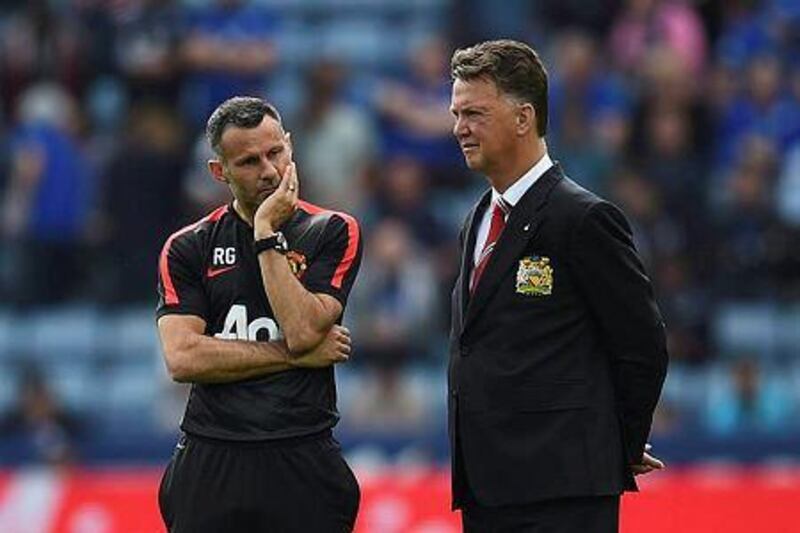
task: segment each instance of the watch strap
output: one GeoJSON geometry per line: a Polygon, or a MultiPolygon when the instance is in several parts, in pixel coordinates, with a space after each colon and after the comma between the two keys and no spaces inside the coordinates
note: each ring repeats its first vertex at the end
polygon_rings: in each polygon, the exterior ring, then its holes
{"type": "Polygon", "coordinates": [[[275,250],[283,254],[287,252],[283,239],[281,233],[276,233],[265,238],[257,240],[253,242],[253,249],[256,256],[267,250],[275,250]]]}

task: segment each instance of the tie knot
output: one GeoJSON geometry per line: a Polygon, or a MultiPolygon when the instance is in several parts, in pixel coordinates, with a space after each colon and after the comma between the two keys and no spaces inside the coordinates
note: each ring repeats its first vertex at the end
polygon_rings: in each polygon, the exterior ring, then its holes
{"type": "Polygon", "coordinates": [[[503,217],[507,216],[510,212],[510,207],[505,200],[500,196],[494,203],[494,211],[499,213],[503,215],[503,217]]]}

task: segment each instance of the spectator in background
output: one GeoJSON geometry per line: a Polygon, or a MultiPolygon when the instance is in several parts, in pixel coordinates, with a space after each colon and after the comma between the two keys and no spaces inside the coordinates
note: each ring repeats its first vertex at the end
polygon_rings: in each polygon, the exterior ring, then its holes
{"type": "Polygon", "coordinates": [[[594,126],[605,120],[613,121],[619,113],[624,115],[629,104],[625,88],[612,72],[602,69],[596,52],[597,44],[590,35],[576,31],[568,31],[558,37],[554,46],[557,54],[556,65],[551,81],[550,122],[552,130],[553,147],[568,165],[565,169],[580,180],[584,187],[600,192],[605,190],[607,177],[614,159],[625,141],[618,141],[603,145],[594,126]]]}
{"type": "Polygon", "coordinates": [[[381,119],[382,154],[385,159],[397,156],[407,156],[418,160],[437,177],[435,187],[450,186],[464,187],[466,179],[460,169],[460,159],[457,146],[451,139],[453,120],[448,110],[450,90],[448,71],[447,45],[442,39],[434,37],[415,48],[410,55],[409,70],[404,80],[386,82],[378,87],[375,96],[376,111],[381,119]]]}
{"type": "Polygon", "coordinates": [[[105,265],[109,283],[106,296],[113,303],[141,303],[151,301],[153,278],[152,274],[160,249],[160,245],[182,221],[183,208],[176,208],[176,200],[182,197],[183,161],[181,155],[184,151],[182,131],[179,119],[171,109],[162,106],[141,104],[131,109],[124,142],[104,172],[102,203],[102,222],[98,225],[105,233],[100,237],[103,244],[105,265]]]}
{"type": "Polygon", "coordinates": [[[709,111],[710,118],[716,122],[731,107],[738,96],[739,86],[739,71],[731,65],[721,62],[711,65],[706,75],[706,81],[704,85],[704,94],[702,98],[709,111]]]}
{"type": "Polygon", "coordinates": [[[115,58],[134,103],[142,99],[155,100],[171,106],[178,99],[180,75],[177,53],[179,44],[179,32],[181,16],[180,8],[174,0],[142,0],[134,5],[132,11],[120,22],[115,45],[115,58]]]}
{"type": "Polygon", "coordinates": [[[0,94],[3,109],[10,110],[16,108],[20,97],[31,85],[43,79],[52,80],[74,96],[79,95],[83,90],[91,63],[83,59],[87,54],[86,43],[82,37],[86,37],[75,14],[67,9],[59,10],[46,0],[31,0],[16,8],[5,20],[0,20],[0,94]]]}
{"type": "Polygon", "coordinates": [[[365,190],[365,183],[368,166],[373,160],[376,151],[374,127],[369,117],[359,109],[344,102],[342,96],[342,87],[348,72],[337,62],[323,60],[311,66],[306,75],[307,99],[293,129],[297,134],[293,140],[295,152],[299,164],[304,170],[304,192],[310,200],[339,210],[358,211],[362,206],[361,191],[365,190]]]}
{"type": "Polygon", "coordinates": [[[353,325],[354,342],[360,354],[357,359],[374,367],[390,367],[399,368],[415,360],[425,359],[432,335],[437,329],[436,301],[437,289],[434,268],[427,253],[414,239],[407,225],[399,219],[384,219],[375,226],[368,240],[367,251],[359,280],[353,292],[350,315],[353,325]]]}
{"type": "Polygon", "coordinates": [[[703,179],[707,172],[702,156],[698,153],[691,117],[687,109],[654,107],[647,110],[644,119],[644,146],[639,151],[643,172],[654,184],[663,196],[664,210],[680,222],[685,229],[687,241],[682,243],[683,247],[699,251],[705,249],[711,237],[705,221],[704,207],[707,201],[707,185],[703,179]]]}
{"type": "Polygon", "coordinates": [[[602,146],[593,134],[592,125],[584,109],[576,106],[570,106],[564,110],[560,118],[560,134],[554,144],[554,149],[564,161],[565,170],[579,177],[582,186],[600,193],[606,193],[608,188],[608,178],[617,154],[613,154],[602,146]]]}
{"type": "Polygon", "coordinates": [[[793,406],[789,392],[782,381],[775,376],[763,371],[758,357],[754,354],[741,356],[726,368],[726,374],[710,387],[706,414],[708,428],[716,434],[729,435],[736,432],[755,433],[774,433],[783,431],[792,414],[793,406]]]}
{"type": "Polygon", "coordinates": [[[746,71],[746,91],[722,112],[715,137],[717,141],[716,162],[719,169],[725,170],[735,163],[736,154],[741,151],[743,143],[749,135],[754,134],[765,137],[773,143],[779,154],[783,154],[791,140],[800,135],[800,103],[789,95],[782,83],[783,77],[783,67],[778,57],[773,54],[757,55],[749,62],[746,71]]]}
{"type": "Polygon", "coordinates": [[[417,243],[432,251],[443,244],[448,235],[436,217],[434,207],[430,202],[430,191],[428,177],[422,164],[411,157],[395,156],[385,161],[380,179],[375,188],[374,196],[371,200],[366,220],[376,222],[386,218],[392,218],[402,222],[417,243]]]}
{"type": "Polygon", "coordinates": [[[796,233],[792,233],[780,220],[776,212],[774,201],[774,184],[776,171],[776,151],[774,145],[767,139],[752,136],[747,141],[737,166],[727,180],[728,187],[717,229],[717,278],[721,297],[760,298],[792,295],[800,282],[797,266],[796,250],[798,243],[796,233]]]}
{"type": "Polygon", "coordinates": [[[788,152],[785,158],[777,185],[776,190],[776,198],[778,210],[784,222],[800,230],[800,142],[796,142],[788,152]]]}
{"type": "Polygon", "coordinates": [[[567,110],[576,107],[584,111],[589,118],[593,118],[597,113],[606,108],[627,106],[629,97],[622,81],[613,71],[605,68],[598,54],[598,44],[590,35],[572,29],[561,34],[555,39],[553,46],[556,56],[553,63],[555,65],[551,81],[551,87],[554,97],[550,103],[549,111],[556,138],[560,134],[562,114],[567,110]]]}
{"type": "Polygon", "coordinates": [[[692,202],[692,206],[684,206],[685,210],[681,212],[681,216],[691,216],[690,208],[695,212],[704,199],[703,183],[698,177],[704,175],[704,170],[699,159],[694,152],[692,125],[686,111],[675,108],[657,108],[650,108],[644,120],[646,151],[644,155],[644,171],[658,186],[664,193],[668,209],[679,210],[687,200],[692,202]]]}
{"type": "MultiPolygon", "coordinates": [[[[703,89],[703,81],[690,71],[676,52],[664,46],[649,49],[647,60],[639,72],[640,90],[631,121],[632,134],[627,148],[631,158],[650,160],[650,164],[645,164],[645,169],[652,170],[656,159],[662,159],[671,169],[666,169],[669,176],[661,174],[662,169],[658,169],[660,181],[669,202],[674,194],[680,190],[685,193],[703,191],[703,176],[706,171],[705,163],[712,148],[711,138],[713,133],[709,104],[699,97],[703,89]],[[695,173],[678,176],[676,166],[681,166],[680,170],[695,173]],[[678,178],[676,182],[669,184],[665,181],[678,178]],[[687,187],[697,187],[690,192],[687,187]]],[[[682,215],[689,215],[696,206],[682,206],[682,215]]],[[[705,201],[702,193],[694,195],[700,203],[705,201]]],[[[669,203],[668,207],[672,208],[674,204],[669,203]]]]}
{"type": "Polygon", "coordinates": [[[183,87],[182,102],[186,117],[192,126],[199,127],[214,108],[227,98],[237,95],[257,95],[262,92],[266,74],[277,64],[277,50],[271,39],[276,27],[276,16],[246,0],[213,0],[189,13],[187,17],[184,37],[179,47],[179,56],[186,73],[183,87]]]}
{"type": "Polygon", "coordinates": [[[10,290],[15,301],[24,304],[46,304],[75,296],[84,275],[85,237],[93,187],[92,171],[79,143],[78,134],[80,119],[76,103],[60,86],[44,84],[32,87],[22,97],[18,111],[18,123],[10,135],[12,169],[4,195],[2,230],[9,242],[15,243],[19,253],[10,290]]]}
{"type": "Polygon", "coordinates": [[[541,0],[536,3],[542,16],[546,17],[545,28],[555,28],[560,30],[578,27],[596,37],[604,35],[607,31],[623,0],[605,0],[601,2],[586,2],[582,0],[541,0]]]}
{"type": "Polygon", "coordinates": [[[745,0],[719,2],[720,13],[722,21],[722,30],[716,42],[715,51],[719,61],[738,70],[743,69],[750,60],[758,55],[773,53],[782,49],[787,51],[792,49],[791,14],[783,11],[792,4],[797,4],[791,0],[771,0],[756,2],[745,0]]]}
{"type": "Polygon", "coordinates": [[[437,413],[432,409],[428,391],[415,388],[409,380],[406,370],[416,362],[424,362],[432,340],[440,329],[438,296],[439,288],[432,255],[414,239],[413,233],[406,220],[388,217],[376,222],[368,243],[359,281],[353,291],[350,316],[356,349],[354,362],[363,364],[365,371],[361,378],[362,382],[350,400],[345,424],[352,431],[369,434],[402,435],[416,434],[430,429],[437,413]]]}
{"type": "Polygon", "coordinates": [[[611,57],[621,71],[635,74],[644,67],[651,47],[665,46],[676,53],[691,75],[697,75],[703,72],[706,59],[707,47],[705,31],[701,21],[694,8],[682,0],[627,0],[624,8],[611,28],[609,47],[611,57]]]}
{"type": "Polygon", "coordinates": [[[20,381],[20,386],[16,405],[0,419],[0,435],[9,440],[19,439],[25,442],[26,457],[22,460],[48,464],[52,466],[67,466],[75,460],[74,440],[80,431],[80,423],[60,405],[47,383],[43,374],[38,368],[32,366],[23,369],[20,381]]]}
{"type": "Polygon", "coordinates": [[[646,268],[654,270],[660,258],[673,255],[685,248],[686,238],[682,226],[664,209],[663,195],[657,184],[634,167],[629,167],[616,172],[616,177],[612,183],[612,198],[627,214],[633,230],[633,240],[646,268]]]}
{"type": "MultiPolygon", "coordinates": [[[[428,255],[435,274],[437,295],[435,299],[444,304],[448,301],[454,273],[452,265],[456,263],[455,252],[452,241],[456,234],[456,229],[450,227],[437,202],[433,198],[430,180],[422,164],[417,160],[403,156],[396,156],[385,162],[364,216],[365,223],[377,223],[388,218],[401,222],[423,254],[428,255]]],[[[443,308],[434,310],[444,315],[448,310],[443,308]]]]}

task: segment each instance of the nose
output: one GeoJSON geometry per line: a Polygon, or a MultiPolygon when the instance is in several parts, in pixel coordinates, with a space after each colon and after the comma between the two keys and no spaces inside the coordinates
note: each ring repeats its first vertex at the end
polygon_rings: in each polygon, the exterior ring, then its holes
{"type": "Polygon", "coordinates": [[[469,131],[461,117],[456,117],[455,120],[452,131],[453,135],[457,138],[460,138],[468,135],[469,131]]]}
{"type": "Polygon", "coordinates": [[[262,179],[267,180],[273,180],[279,176],[278,170],[273,163],[266,154],[265,154],[260,157],[261,169],[260,175],[262,179]]]}

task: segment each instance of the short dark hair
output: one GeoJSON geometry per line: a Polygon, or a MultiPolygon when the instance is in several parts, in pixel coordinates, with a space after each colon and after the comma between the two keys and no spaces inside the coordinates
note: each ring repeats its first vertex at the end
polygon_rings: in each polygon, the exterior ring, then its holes
{"type": "Polygon", "coordinates": [[[216,154],[221,156],[220,142],[225,129],[230,125],[241,128],[254,128],[261,123],[265,115],[272,117],[282,126],[282,121],[279,113],[274,106],[261,98],[237,96],[229,99],[220,104],[213,112],[208,120],[206,127],[206,135],[209,143],[216,154]]]}
{"type": "Polygon", "coordinates": [[[501,92],[523,102],[533,104],[537,119],[537,131],[540,136],[544,136],[547,130],[548,114],[548,77],[547,72],[538,54],[533,48],[522,42],[506,39],[481,42],[473,46],[456,50],[451,59],[451,75],[454,80],[470,81],[475,79],[484,78],[493,82],[501,92]]]}

